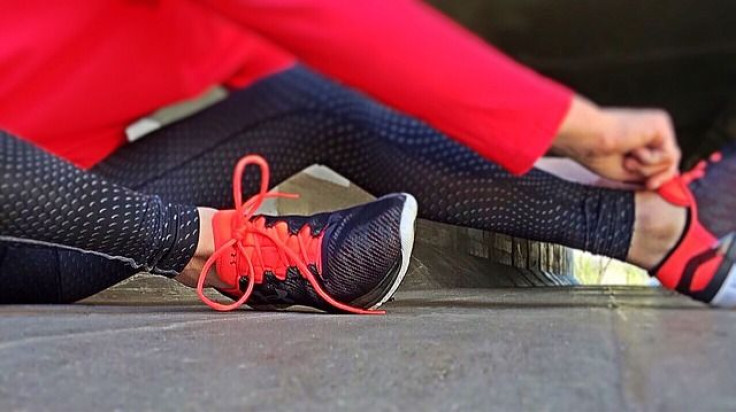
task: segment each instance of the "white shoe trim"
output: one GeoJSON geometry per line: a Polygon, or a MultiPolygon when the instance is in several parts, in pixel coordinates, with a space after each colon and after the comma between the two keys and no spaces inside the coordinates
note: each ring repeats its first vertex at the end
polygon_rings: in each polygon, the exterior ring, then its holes
{"type": "Polygon", "coordinates": [[[417,200],[412,195],[404,193],[406,197],[401,216],[400,227],[401,249],[401,264],[398,275],[396,279],[388,292],[382,297],[380,301],[369,309],[376,309],[389,300],[394,294],[400,285],[407,272],[411,258],[414,243],[415,231],[415,222],[418,210],[417,200]]]}
{"type": "MultiPolygon", "coordinates": [[[[719,307],[728,308],[736,307],[736,263],[730,269],[719,290],[710,302],[711,305],[719,307]]],[[[736,237],[732,235],[725,239],[718,247],[721,248],[722,253],[726,254],[733,246],[732,242],[736,241],[736,237]]]]}

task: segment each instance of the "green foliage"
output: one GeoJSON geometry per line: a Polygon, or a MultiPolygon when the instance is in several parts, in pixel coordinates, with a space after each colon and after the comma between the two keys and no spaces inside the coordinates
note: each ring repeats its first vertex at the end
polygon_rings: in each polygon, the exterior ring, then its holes
{"type": "Polygon", "coordinates": [[[574,274],[577,280],[584,285],[639,285],[643,286],[649,284],[649,276],[645,271],[632,265],[609,258],[595,255],[575,250],[573,259],[575,268],[574,274]]]}

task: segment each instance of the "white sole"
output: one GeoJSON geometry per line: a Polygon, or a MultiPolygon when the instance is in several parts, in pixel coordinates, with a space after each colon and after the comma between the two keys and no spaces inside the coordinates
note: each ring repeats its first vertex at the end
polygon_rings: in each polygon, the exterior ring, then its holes
{"type": "Polygon", "coordinates": [[[406,197],[401,216],[400,227],[401,249],[401,264],[398,276],[387,293],[381,299],[381,300],[370,308],[372,310],[378,308],[390,299],[394,294],[403,280],[408,270],[414,245],[415,229],[415,223],[418,210],[418,206],[415,198],[411,195],[406,193],[401,193],[406,197]]]}
{"type": "MultiPolygon", "coordinates": [[[[729,272],[719,290],[710,302],[710,305],[725,308],[732,308],[736,307],[736,265],[731,267],[729,272]]],[[[726,243],[719,246],[723,248],[724,252],[728,251],[734,241],[734,237],[731,237],[726,243]]]]}

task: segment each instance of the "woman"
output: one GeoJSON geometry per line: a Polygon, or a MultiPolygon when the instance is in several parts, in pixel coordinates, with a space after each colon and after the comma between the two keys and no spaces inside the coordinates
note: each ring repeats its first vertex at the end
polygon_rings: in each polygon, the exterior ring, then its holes
{"type": "MultiPolygon", "coordinates": [[[[600,108],[563,87],[520,66],[421,3],[405,0],[348,2],[291,0],[94,2],[71,10],[62,3],[33,2],[7,6],[0,20],[0,129],[0,156],[4,166],[0,196],[0,236],[4,257],[0,266],[0,302],[69,302],[88,296],[145,268],[192,285],[201,268],[200,288],[209,283],[240,302],[298,304],[360,312],[378,306],[392,294],[405,272],[412,234],[413,204],[410,195],[393,195],[354,210],[306,218],[252,217],[253,209],[263,199],[269,175],[264,169],[261,186],[246,180],[245,193],[261,193],[244,207],[236,190],[236,211],[214,212],[230,204],[229,171],[244,153],[261,153],[273,166],[273,185],[313,163],[325,164],[376,195],[407,191],[417,198],[423,218],[567,245],[631,262],[650,270],[664,285],[699,299],[721,305],[733,305],[730,289],[735,246],[725,238],[736,229],[735,219],[718,213],[733,206],[726,200],[702,202],[732,186],[728,171],[736,161],[734,154],[709,167],[707,176],[691,183],[696,174],[676,177],[680,154],[668,116],[661,111],[600,108]],[[608,179],[640,183],[648,189],[634,192],[573,184],[531,167],[550,148],[608,179]],[[161,108],[198,96],[218,84],[229,90],[229,97],[201,112],[143,136],[152,122],[140,119],[161,108]],[[205,278],[214,259],[218,269],[205,278]]],[[[235,188],[247,163],[266,164],[258,157],[247,157],[236,170],[235,188]]]]}

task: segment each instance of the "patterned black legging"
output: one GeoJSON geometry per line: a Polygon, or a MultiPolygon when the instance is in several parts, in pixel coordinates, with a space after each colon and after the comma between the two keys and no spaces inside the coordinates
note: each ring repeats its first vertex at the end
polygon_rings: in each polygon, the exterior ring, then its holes
{"type": "MultiPolygon", "coordinates": [[[[631,239],[634,215],[633,193],[626,191],[597,188],[568,182],[536,169],[518,178],[421,122],[387,108],[298,66],[236,92],[215,106],[120,149],[89,172],[82,171],[9,135],[0,134],[0,159],[3,164],[0,198],[0,302],[70,302],[87,296],[145,269],[168,276],[181,270],[196,248],[198,221],[194,205],[221,208],[231,208],[231,170],[236,160],[245,153],[259,153],[267,158],[272,168],[272,186],[312,164],[324,164],[375,195],[398,191],[411,192],[419,201],[421,218],[499,232],[526,238],[557,243],[616,258],[625,258],[631,239]]],[[[256,192],[257,177],[244,182],[245,192],[256,192]]]]}

